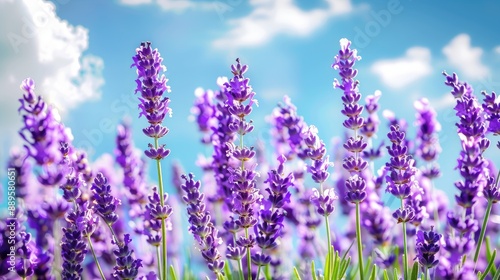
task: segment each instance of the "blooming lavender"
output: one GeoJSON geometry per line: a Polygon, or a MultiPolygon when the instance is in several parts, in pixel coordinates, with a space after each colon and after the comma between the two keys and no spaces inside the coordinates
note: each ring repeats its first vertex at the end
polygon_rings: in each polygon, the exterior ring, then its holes
{"type": "Polygon", "coordinates": [[[249,228],[253,227],[257,222],[254,209],[255,205],[259,199],[258,191],[256,188],[256,179],[257,173],[254,166],[245,166],[245,162],[251,162],[255,155],[253,148],[245,146],[243,139],[245,135],[253,131],[253,126],[252,122],[246,119],[252,111],[252,106],[258,102],[254,99],[255,93],[249,83],[249,78],[243,77],[249,66],[240,63],[240,59],[236,59],[236,65],[231,65],[231,71],[234,76],[229,81],[224,84],[227,99],[226,102],[227,112],[232,115],[231,122],[227,124],[227,128],[234,133],[237,133],[239,138],[239,145],[237,146],[233,143],[228,143],[229,151],[229,155],[240,163],[238,167],[231,167],[229,181],[233,194],[232,208],[231,211],[239,217],[235,220],[237,226],[241,228],[245,231],[245,235],[238,238],[237,244],[247,249],[247,272],[249,278],[251,275],[251,250],[255,243],[255,237],[249,232],[249,228]]]}
{"type": "Polygon", "coordinates": [[[190,225],[189,230],[194,236],[200,247],[201,254],[207,263],[209,269],[214,272],[219,280],[222,276],[222,270],[224,266],[224,262],[220,259],[222,258],[217,248],[221,242],[217,230],[211,221],[210,213],[205,209],[204,194],[200,192],[201,181],[195,181],[193,174],[189,174],[189,176],[183,175],[184,183],[181,187],[185,194],[183,197],[184,202],[188,205],[187,211],[189,216],[189,220],[190,225]]]}
{"type": "Polygon", "coordinates": [[[276,166],[267,161],[263,141],[259,139],[255,148],[246,143],[255,125],[249,118],[256,104],[255,95],[246,74],[248,67],[239,61],[231,66],[232,78],[218,78],[219,91],[198,90],[193,112],[198,127],[203,133],[203,145],[213,145],[213,155],[196,162],[205,174],[201,183],[174,166],[172,182],[177,191],[169,195],[164,192],[161,163],[171,152],[160,140],[169,132],[162,121],[170,113],[167,80],[161,73],[165,70],[160,53],[145,42],[136,50],[133,64],[138,74],[136,91],[140,94],[139,115],[149,122],[143,133],[152,139],[144,154],[156,164],[158,176],[157,184],[147,191],[145,162],[133,148],[131,130],[128,124],[119,125],[114,160],[124,170],[115,175],[112,157],[107,155],[94,162],[72,145],[72,136],[61,122],[56,110],[35,94],[33,81],[27,78],[21,86],[24,94],[21,100],[22,128],[20,132],[25,145],[24,153],[14,151],[8,167],[17,172],[16,180],[9,178],[9,196],[15,194],[15,201],[9,198],[9,210],[16,201],[15,219],[1,218],[0,224],[0,278],[73,279],[101,278],[149,280],[175,278],[198,279],[200,266],[166,260],[184,248],[178,239],[167,237],[167,231],[178,230],[180,222],[171,217],[178,206],[165,201],[176,201],[176,196],[181,194],[188,213],[189,231],[194,235],[201,257],[217,279],[259,279],[264,272],[266,279],[291,279],[293,274],[302,279],[356,278],[359,269],[361,278],[366,280],[369,269],[371,278],[398,278],[398,249],[404,248],[404,278],[410,278],[407,256],[411,256],[416,269],[410,271],[423,279],[491,279],[498,269],[489,252],[498,247],[495,206],[500,200],[499,177],[494,158],[486,159],[490,142],[487,137],[500,135],[500,100],[495,93],[484,93],[482,101],[475,97],[471,87],[453,75],[446,75],[446,83],[456,101],[457,127],[461,148],[457,168],[463,179],[455,184],[459,192],[455,199],[457,207],[447,205],[445,191],[432,187],[433,181],[441,172],[436,162],[440,149],[437,139],[439,124],[429,102],[423,98],[414,103],[417,115],[415,142],[411,141],[412,127],[386,110],[384,114],[389,124],[389,161],[375,173],[375,159],[381,157],[383,144],[373,145],[378,129],[379,92],[367,97],[362,105],[354,65],[360,58],[347,39],[343,39],[333,67],[340,71],[341,80],[333,84],[342,90],[345,139],[334,144],[334,162],[344,167],[330,175],[331,164],[325,143],[319,138],[317,128],[306,123],[287,96],[270,117],[276,166]],[[401,205],[390,218],[389,208],[382,202],[380,191],[385,182],[388,192],[401,200],[401,205]],[[335,221],[331,229],[328,219],[333,217],[338,194],[342,199],[344,216],[348,216],[347,230],[341,229],[342,219],[335,221]],[[349,242],[357,238],[358,262],[353,266],[349,266],[349,242]],[[318,231],[324,219],[327,230],[328,249],[318,231]],[[325,270],[313,265],[317,258],[326,254],[325,270]],[[132,241],[131,235],[125,233],[127,222],[141,239],[132,241]],[[403,223],[403,235],[394,235],[396,223],[403,223]],[[373,241],[363,244],[361,226],[373,241]],[[156,255],[141,249],[147,242],[156,250],[156,255]],[[376,266],[363,266],[363,258],[368,256],[376,266]],[[333,252],[333,247],[345,252],[342,258],[333,252]],[[484,243],[488,250],[480,250],[486,236],[491,238],[484,243]],[[124,203],[120,203],[118,194],[125,194],[124,203]],[[94,257],[94,262],[85,259],[88,253],[94,257]],[[435,221],[427,220],[433,210],[435,221]],[[483,216],[483,225],[476,220],[483,216]],[[150,271],[156,264],[158,271],[150,271]],[[474,259],[469,255],[475,249],[474,259]],[[15,258],[14,267],[9,261],[15,258]]]}
{"type": "Polygon", "coordinates": [[[362,257],[362,248],[360,224],[359,209],[359,203],[363,201],[366,197],[365,185],[364,180],[359,174],[366,168],[367,162],[360,156],[367,145],[362,136],[358,136],[358,131],[364,126],[365,122],[364,118],[360,116],[364,108],[358,103],[361,98],[358,88],[359,81],[355,80],[358,71],[352,67],[362,58],[357,55],[357,50],[350,48],[351,42],[344,38],[340,40],[341,48],[335,58],[332,68],[339,70],[339,74],[341,78],[341,83],[336,78],[333,84],[334,88],[340,88],[343,92],[342,100],[344,109],[340,112],[348,118],[343,123],[344,127],[353,131],[354,135],[350,137],[344,146],[345,149],[352,154],[345,158],[343,167],[351,173],[351,177],[346,180],[346,184],[347,191],[345,199],[349,202],[356,204],[356,234],[358,242],[358,258],[361,280],[364,280],[362,257]]]}
{"type": "MultiPolygon", "coordinates": [[[[160,161],[170,154],[170,150],[159,144],[159,139],[165,136],[170,130],[162,124],[166,115],[171,113],[171,108],[168,107],[170,100],[168,97],[163,96],[165,92],[170,92],[170,87],[166,85],[168,80],[164,75],[160,75],[162,71],[166,71],[166,67],[162,64],[163,59],[157,49],[153,49],[150,42],[143,42],[140,47],[136,49],[136,54],[133,58],[134,63],[131,66],[136,67],[138,78],[136,79],[137,87],[135,93],[140,92],[141,96],[139,97],[140,105],[139,104],[140,113],[139,117],[143,116],[147,119],[149,126],[143,129],[144,134],[154,140],[154,144],[148,144],[149,149],[145,150],[145,155],[150,158],[156,161],[156,165],[158,174],[158,182],[160,203],[160,207],[165,207],[164,194],[161,165],[160,161]]],[[[162,254],[161,258],[162,270],[162,279],[167,279],[167,251],[166,228],[165,219],[161,218],[162,230],[162,254]]]]}
{"type": "MultiPolygon", "coordinates": [[[[121,241],[114,231],[112,226],[118,220],[118,216],[116,213],[117,206],[120,205],[120,201],[111,195],[111,188],[106,177],[100,171],[94,179],[94,181],[91,188],[93,193],[93,206],[95,211],[101,218],[108,227],[113,237],[112,242],[118,247],[113,252],[116,258],[116,264],[113,269],[113,276],[122,279],[134,279],[138,274],[138,270],[142,265],[142,259],[136,259],[132,256],[133,250],[130,249],[128,245],[131,241],[130,235],[125,233],[123,241],[121,241]]],[[[94,231],[91,229],[86,229],[87,232],[94,231]]]]}
{"type": "Polygon", "coordinates": [[[441,125],[436,119],[436,112],[431,107],[427,98],[423,98],[414,102],[414,106],[417,111],[417,119],[415,124],[418,128],[416,137],[417,141],[416,155],[422,159],[427,164],[422,169],[422,175],[430,179],[434,179],[440,175],[439,167],[436,162],[438,155],[441,151],[437,134],[441,129],[441,125]]]}
{"type": "Polygon", "coordinates": [[[261,249],[261,253],[252,256],[252,262],[259,267],[256,278],[259,279],[261,266],[265,266],[271,263],[270,250],[275,249],[278,245],[278,240],[283,234],[284,221],[285,215],[283,207],[290,202],[290,195],[289,188],[294,186],[294,180],[293,173],[289,173],[285,177],[284,170],[284,164],[286,161],[286,157],[282,155],[278,157],[279,164],[277,168],[268,172],[268,177],[265,182],[269,185],[265,190],[268,194],[267,198],[263,203],[263,207],[259,212],[260,222],[254,226],[254,230],[256,237],[256,243],[261,249]]]}
{"type": "Polygon", "coordinates": [[[392,125],[387,136],[392,145],[387,147],[388,152],[391,157],[386,166],[388,173],[386,177],[387,186],[386,191],[390,193],[401,200],[401,207],[394,212],[393,216],[397,221],[403,225],[404,251],[404,274],[406,279],[408,273],[408,258],[406,234],[406,223],[413,221],[415,217],[415,210],[405,200],[410,196],[412,189],[417,187],[416,183],[415,176],[417,170],[414,165],[414,160],[408,154],[408,148],[405,144],[405,133],[401,131],[398,125],[392,125]]]}
{"type": "Polygon", "coordinates": [[[435,267],[439,262],[436,255],[439,251],[440,247],[439,243],[442,236],[434,231],[432,226],[431,230],[427,232],[421,231],[422,230],[417,231],[416,246],[416,251],[417,255],[416,258],[421,266],[424,270],[424,278],[428,279],[427,278],[427,273],[428,269],[435,267]]]}

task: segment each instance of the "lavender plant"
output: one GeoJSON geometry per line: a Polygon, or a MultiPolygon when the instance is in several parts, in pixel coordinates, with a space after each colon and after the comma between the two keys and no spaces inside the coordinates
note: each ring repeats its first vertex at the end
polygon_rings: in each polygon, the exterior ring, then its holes
{"type": "Polygon", "coordinates": [[[441,186],[432,184],[436,176],[450,176],[438,167],[438,155],[442,149],[438,142],[440,127],[430,102],[424,98],[415,102],[416,116],[415,127],[408,126],[409,122],[386,113],[388,127],[386,164],[378,167],[376,159],[384,157],[381,144],[372,143],[382,122],[378,116],[380,92],[367,96],[363,105],[354,66],[361,58],[347,39],[342,39],[333,65],[342,79],[334,82],[334,87],[342,89],[343,127],[348,131],[341,151],[339,139],[331,150],[319,136],[317,128],[306,123],[289,97],[285,97],[270,116],[273,160],[267,160],[268,148],[246,136],[254,130],[254,124],[249,118],[257,103],[246,73],[249,67],[238,60],[231,67],[232,78],[220,77],[217,81],[218,90],[197,90],[192,113],[202,137],[202,144],[214,148],[198,162],[206,179],[197,182],[193,173],[184,174],[178,163],[172,164],[173,193],[167,195],[162,166],[170,152],[160,140],[169,132],[163,121],[170,113],[167,80],[162,72],[166,70],[159,52],[147,42],[141,44],[132,59],[137,72],[136,90],[139,94],[139,117],[145,117],[148,124],[141,132],[152,140],[143,154],[133,144],[132,122],[117,125],[115,161],[119,169],[113,167],[101,168],[73,145],[70,130],[62,123],[57,111],[35,94],[35,82],[28,78],[21,83],[20,110],[23,126],[20,132],[25,149],[13,148],[7,167],[14,175],[16,208],[0,221],[0,279],[201,279],[326,279],[500,279],[500,263],[496,258],[500,232],[493,219],[500,197],[499,175],[493,158],[488,159],[491,137],[500,135],[500,100],[495,93],[483,93],[483,100],[478,99],[470,85],[459,80],[456,74],[446,76],[445,82],[456,101],[457,131],[461,146],[456,168],[462,179],[454,185],[458,191],[453,205],[446,205],[440,196],[441,186]],[[171,217],[176,213],[185,213],[192,244],[172,242],[173,231],[183,225],[171,217]],[[390,217],[390,203],[383,203],[381,189],[400,199],[400,205],[390,217]],[[146,175],[148,161],[152,161],[157,173],[156,185],[149,182],[146,175]],[[181,196],[185,212],[175,202],[181,196]],[[352,253],[349,246],[355,242],[358,252],[352,253]],[[338,224],[346,220],[348,228],[344,229],[338,224]],[[358,261],[352,266],[350,260],[354,254],[358,261]],[[332,153],[337,166],[330,163],[332,153]],[[174,258],[174,253],[189,252],[174,258]],[[343,211],[334,211],[339,204],[343,211]],[[393,226],[401,222],[402,229],[393,226]]]}

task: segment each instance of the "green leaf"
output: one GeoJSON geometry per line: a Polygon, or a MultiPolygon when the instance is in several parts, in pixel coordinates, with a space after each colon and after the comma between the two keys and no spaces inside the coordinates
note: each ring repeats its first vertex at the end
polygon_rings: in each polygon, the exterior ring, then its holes
{"type": "Polygon", "coordinates": [[[297,280],[301,280],[300,274],[299,273],[296,267],[294,267],[294,274],[297,280]]]}
{"type": "MultiPolygon", "coordinates": [[[[492,254],[491,245],[489,236],[486,236],[485,240],[486,246],[486,253],[487,261],[489,262],[490,259],[492,254]]],[[[493,267],[492,265],[491,274],[493,278],[495,274],[496,274],[497,270],[494,265],[493,267]]]]}
{"type": "Polygon", "coordinates": [[[370,267],[371,267],[373,258],[370,255],[367,259],[365,266],[363,272],[364,270],[364,274],[367,275],[366,272],[367,274],[367,270],[368,272],[370,267]]]}
{"type": "Polygon", "coordinates": [[[334,256],[333,257],[333,262],[330,263],[332,263],[331,270],[330,278],[324,278],[327,279],[337,279],[340,268],[340,258],[338,252],[339,251],[336,251],[334,256]]]}
{"type": "Polygon", "coordinates": [[[330,264],[330,260],[332,256],[331,255],[329,250],[326,256],[324,264],[324,278],[326,279],[330,279],[330,271],[331,269],[330,264]]]}
{"type": "Polygon", "coordinates": [[[496,273],[494,275],[492,280],[500,280],[500,265],[497,269],[496,273]]]}
{"type": "Polygon", "coordinates": [[[384,269],[383,272],[383,280],[389,280],[389,277],[386,269],[384,269]]]}
{"type": "Polygon", "coordinates": [[[350,264],[351,260],[350,256],[348,259],[341,262],[341,267],[340,271],[339,278],[343,278],[350,264]]]}
{"type": "Polygon", "coordinates": [[[376,280],[377,269],[377,265],[375,263],[372,268],[371,274],[369,279],[372,280],[376,280]]]}
{"type": "Polygon", "coordinates": [[[416,280],[418,279],[418,275],[419,269],[418,262],[414,262],[411,273],[410,279],[412,280],[416,280]]]}
{"type": "Polygon", "coordinates": [[[175,280],[177,280],[177,278],[174,267],[172,266],[174,265],[171,265],[169,271],[170,279],[175,280]]]}
{"type": "Polygon", "coordinates": [[[231,271],[229,262],[225,262],[224,269],[225,276],[226,276],[228,280],[233,280],[232,273],[231,271]]]}
{"type": "Polygon", "coordinates": [[[399,279],[399,273],[398,268],[395,267],[394,270],[393,279],[395,279],[395,280],[399,279]]]}
{"type": "Polygon", "coordinates": [[[272,277],[269,264],[267,264],[264,269],[264,273],[265,277],[266,280],[272,280],[272,277]]]}
{"type": "Polygon", "coordinates": [[[317,280],[316,271],[314,260],[312,261],[311,262],[311,274],[313,275],[311,275],[313,280],[317,280]]]}
{"type": "Polygon", "coordinates": [[[484,280],[486,277],[488,273],[492,266],[494,266],[494,262],[496,257],[496,248],[493,252],[493,253],[490,260],[489,261],[488,265],[484,272],[484,274],[480,277],[479,278],[480,280],[484,280]]]}

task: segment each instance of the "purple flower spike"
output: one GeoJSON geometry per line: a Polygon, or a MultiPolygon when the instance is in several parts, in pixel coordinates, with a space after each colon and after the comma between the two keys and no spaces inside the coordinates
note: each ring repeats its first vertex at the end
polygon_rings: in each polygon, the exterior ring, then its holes
{"type": "Polygon", "coordinates": [[[436,266],[439,262],[435,255],[439,252],[440,248],[439,242],[442,236],[442,235],[437,233],[433,231],[433,226],[430,231],[426,232],[419,230],[417,232],[416,244],[416,248],[417,256],[415,257],[423,268],[429,269],[436,266]]]}
{"type": "Polygon", "coordinates": [[[117,199],[111,195],[111,188],[107,181],[106,177],[101,173],[99,172],[96,176],[92,185],[91,189],[93,193],[93,201],[95,210],[103,219],[105,223],[109,225],[113,225],[118,219],[118,215],[116,213],[116,207],[120,204],[120,200],[117,199]]]}
{"type": "Polygon", "coordinates": [[[415,124],[418,127],[416,139],[417,144],[416,155],[423,159],[427,164],[427,166],[423,168],[422,173],[426,178],[432,179],[439,176],[439,167],[435,161],[438,155],[441,151],[437,134],[441,129],[441,126],[436,119],[436,112],[431,107],[427,98],[420,99],[422,100],[415,101],[414,106],[417,111],[417,120],[415,124]]]}
{"type": "Polygon", "coordinates": [[[483,103],[482,107],[486,114],[485,118],[488,122],[488,131],[493,133],[495,135],[500,135],[500,100],[497,96],[495,92],[488,94],[485,92],[481,92],[484,96],[483,103]]]}
{"type": "Polygon", "coordinates": [[[82,263],[83,263],[87,250],[86,243],[82,233],[83,225],[82,212],[76,209],[75,212],[69,213],[67,217],[68,227],[62,229],[64,233],[61,244],[61,253],[63,260],[63,269],[61,276],[65,279],[81,279],[81,275],[83,271],[82,263]]]}
{"type": "Polygon", "coordinates": [[[61,156],[58,150],[60,142],[67,142],[71,137],[69,133],[59,121],[59,116],[55,109],[48,106],[44,101],[41,96],[37,97],[34,92],[35,84],[31,78],[27,78],[22,82],[21,87],[25,92],[23,99],[19,99],[21,105],[18,111],[23,114],[23,127],[19,132],[20,136],[24,139],[27,144],[25,147],[29,157],[33,158],[37,164],[41,166],[56,162],[60,162],[61,156]]]}
{"type": "Polygon", "coordinates": [[[220,274],[224,266],[224,262],[221,260],[222,258],[217,248],[222,241],[218,236],[218,232],[217,230],[211,221],[210,213],[205,210],[204,194],[200,192],[201,185],[200,181],[195,181],[193,173],[187,176],[183,174],[182,178],[184,182],[181,187],[185,194],[186,195],[182,197],[188,206],[187,211],[189,216],[188,220],[190,224],[189,230],[198,242],[201,253],[206,262],[209,269],[217,275],[220,274]]]}
{"type": "Polygon", "coordinates": [[[20,232],[21,242],[21,246],[17,249],[17,253],[19,257],[19,259],[15,266],[16,271],[18,275],[23,278],[33,275],[34,271],[34,266],[37,262],[36,257],[34,252],[35,248],[34,244],[31,240],[31,234],[24,232],[20,232]]]}
{"type": "Polygon", "coordinates": [[[491,96],[486,96],[485,105],[486,110],[481,107],[469,84],[460,82],[455,72],[451,77],[445,72],[442,73],[446,78],[445,84],[453,89],[451,93],[456,100],[456,105],[454,109],[459,120],[457,124],[457,131],[462,144],[462,148],[458,162],[458,169],[464,180],[455,184],[461,193],[455,197],[458,204],[465,208],[466,215],[471,215],[473,205],[476,203],[478,191],[485,186],[487,179],[489,175],[486,167],[487,163],[482,154],[489,145],[489,141],[484,137],[488,129],[487,123],[484,117],[488,118],[490,112],[494,114],[495,108],[494,101],[492,102],[491,96]]]}
{"type": "MultiPolygon", "coordinates": [[[[361,133],[366,132],[367,137],[371,137],[372,133],[376,130],[375,117],[371,119],[370,128],[362,129],[366,124],[364,118],[360,116],[364,108],[358,104],[361,98],[358,87],[359,82],[355,79],[358,71],[354,67],[355,63],[361,59],[357,54],[357,50],[350,48],[351,42],[343,37],[340,41],[341,50],[335,57],[335,61],[332,66],[334,69],[339,70],[339,74],[341,78],[341,83],[336,78],[334,81],[334,88],[340,88],[343,92],[342,100],[344,109],[340,112],[348,118],[343,123],[344,127],[353,131],[355,136],[350,136],[344,146],[349,153],[344,160],[342,166],[346,170],[351,174],[351,178],[360,174],[365,170],[368,164],[361,156],[367,145],[363,140],[363,136],[357,136],[360,129],[361,133]]],[[[358,203],[364,200],[367,194],[363,188],[352,191],[348,190],[345,197],[348,202],[358,203]]],[[[370,115],[374,114],[377,108],[376,103],[380,95],[376,95],[367,99],[367,109],[370,115]]],[[[364,180],[360,176],[359,179],[352,179],[352,181],[364,180]]]]}
{"type": "Polygon", "coordinates": [[[142,259],[134,259],[132,255],[134,251],[129,248],[128,244],[132,242],[129,234],[124,234],[124,242],[118,243],[114,241],[112,242],[119,247],[112,252],[116,258],[116,264],[113,268],[113,277],[120,279],[135,279],[139,272],[139,268],[142,267],[142,259]]]}
{"type": "Polygon", "coordinates": [[[392,145],[387,147],[388,152],[391,156],[390,161],[386,164],[386,168],[389,172],[389,176],[386,176],[387,186],[386,191],[401,199],[407,198],[410,194],[412,187],[416,184],[415,175],[417,170],[414,166],[414,161],[407,153],[408,148],[405,144],[405,133],[399,129],[399,126],[393,126],[387,136],[392,143],[392,145]]]}

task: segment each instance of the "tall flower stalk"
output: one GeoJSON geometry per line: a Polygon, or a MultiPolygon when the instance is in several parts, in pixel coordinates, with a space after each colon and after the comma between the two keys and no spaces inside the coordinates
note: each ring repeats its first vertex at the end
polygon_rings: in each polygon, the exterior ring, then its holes
{"type": "MultiPolygon", "coordinates": [[[[140,113],[139,117],[143,116],[147,119],[149,126],[143,129],[144,134],[153,139],[154,144],[149,144],[149,149],[144,151],[146,156],[156,161],[156,165],[158,177],[158,182],[160,205],[162,209],[166,208],[164,197],[164,189],[162,175],[161,160],[168,156],[170,152],[165,146],[159,144],[159,139],[166,135],[169,131],[167,127],[163,126],[163,121],[166,115],[171,113],[171,109],[168,107],[170,99],[162,95],[166,92],[170,92],[170,87],[166,85],[168,80],[161,72],[166,71],[166,67],[162,64],[163,59],[157,49],[152,49],[150,42],[143,42],[140,47],[136,49],[136,54],[133,58],[134,63],[131,65],[137,68],[137,72],[138,78],[136,79],[137,87],[135,93],[140,92],[141,96],[139,97],[140,103],[139,105],[140,113]]],[[[161,263],[162,275],[158,275],[162,279],[167,279],[167,248],[166,217],[161,217],[162,244],[161,248],[161,263]]]]}
{"type": "Polygon", "coordinates": [[[365,122],[364,118],[360,116],[363,110],[362,106],[357,103],[361,100],[361,95],[358,90],[359,81],[355,80],[358,71],[353,68],[356,62],[362,58],[357,55],[357,50],[350,48],[351,42],[344,38],[340,40],[341,48],[336,56],[332,67],[338,71],[341,78],[341,83],[336,78],[333,84],[334,88],[340,88],[344,93],[342,97],[343,107],[342,114],[348,118],[342,123],[344,127],[353,131],[353,136],[349,137],[348,141],[344,144],[344,148],[352,154],[344,159],[343,167],[352,175],[346,180],[346,184],[347,191],[345,199],[349,202],[356,205],[356,234],[358,253],[358,262],[360,274],[360,280],[364,279],[361,230],[360,204],[366,197],[366,184],[361,174],[367,166],[367,162],[361,157],[362,151],[366,148],[367,144],[363,139],[363,137],[358,135],[358,131],[364,126],[365,122]]]}
{"type": "Polygon", "coordinates": [[[231,70],[234,76],[225,84],[227,100],[226,104],[228,112],[234,116],[233,122],[228,125],[229,129],[237,133],[239,137],[239,145],[229,144],[230,148],[229,152],[233,158],[240,162],[240,167],[232,169],[232,173],[229,180],[232,185],[233,196],[232,211],[239,216],[235,223],[244,230],[245,235],[240,237],[236,242],[239,246],[246,248],[247,254],[247,277],[251,280],[252,276],[251,265],[251,250],[255,244],[255,237],[249,232],[249,228],[253,227],[257,222],[254,211],[255,204],[259,198],[258,191],[256,187],[256,180],[257,172],[254,170],[255,166],[246,167],[245,163],[252,160],[255,155],[255,151],[251,148],[244,145],[243,137],[254,129],[252,122],[245,119],[252,111],[252,106],[257,102],[254,98],[255,94],[249,84],[249,79],[243,76],[248,69],[248,65],[242,65],[239,59],[236,59],[237,65],[231,65],[231,70]]]}
{"type": "Polygon", "coordinates": [[[393,213],[393,217],[397,220],[397,223],[402,223],[403,231],[403,242],[404,258],[403,262],[404,268],[404,279],[407,279],[408,275],[408,258],[406,225],[414,219],[415,214],[413,208],[404,201],[410,196],[412,189],[416,183],[415,177],[416,169],[414,166],[414,160],[408,154],[408,148],[405,143],[405,133],[399,129],[398,125],[392,125],[390,131],[387,135],[392,145],[387,147],[389,155],[391,156],[390,160],[385,164],[389,174],[386,177],[387,187],[386,191],[399,198],[402,206],[393,213]]]}

